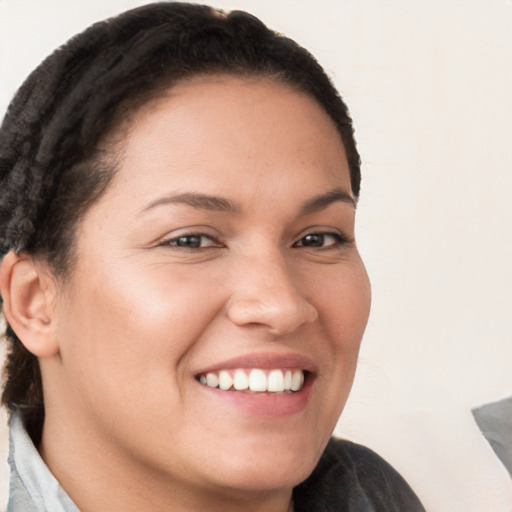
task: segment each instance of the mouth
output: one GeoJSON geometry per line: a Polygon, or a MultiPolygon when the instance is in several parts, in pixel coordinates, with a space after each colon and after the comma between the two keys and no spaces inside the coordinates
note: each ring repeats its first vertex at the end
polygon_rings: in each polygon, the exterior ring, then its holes
{"type": "Polygon", "coordinates": [[[252,394],[292,394],[301,391],[310,374],[307,370],[297,368],[293,369],[271,368],[267,369],[257,368],[238,368],[234,369],[223,369],[216,371],[212,371],[196,375],[196,380],[201,384],[208,387],[225,391],[234,391],[252,394]]]}
{"type": "Polygon", "coordinates": [[[226,407],[226,413],[233,408],[245,414],[262,418],[289,418],[301,413],[306,409],[313,395],[312,390],[318,371],[317,364],[309,357],[295,353],[280,353],[261,352],[242,355],[199,369],[194,373],[195,382],[205,391],[200,395],[207,400],[214,400],[219,406],[226,407]]]}

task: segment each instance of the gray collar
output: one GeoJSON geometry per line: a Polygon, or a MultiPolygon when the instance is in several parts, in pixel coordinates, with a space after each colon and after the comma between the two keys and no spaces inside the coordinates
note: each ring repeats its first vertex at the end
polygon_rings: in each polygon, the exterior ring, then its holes
{"type": "Polygon", "coordinates": [[[10,421],[10,445],[9,460],[10,474],[9,497],[6,512],[80,512],[76,506],[62,488],[42,459],[25,429],[19,413],[12,410],[10,421]]]}

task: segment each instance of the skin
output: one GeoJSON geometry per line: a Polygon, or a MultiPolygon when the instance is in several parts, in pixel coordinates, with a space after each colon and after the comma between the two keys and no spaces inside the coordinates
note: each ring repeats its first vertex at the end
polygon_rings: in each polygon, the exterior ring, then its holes
{"type": "MultiPolygon", "coordinates": [[[[328,440],[349,394],[370,304],[369,282],[354,240],[355,207],[351,197],[349,171],[341,139],[331,119],[313,99],[278,82],[220,76],[195,79],[173,87],[167,96],[142,108],[116,137],[117,175],[111,187],[90,209],[78,227],[76,263],[66,282],[40,277],[46,324],[35,351],[40,357],[47,412],[40,451],[47,464],[82,511],[161,511],[242,510],[285,512],[290,506],[291,489],[312,472],[328,440]],[[235,356],[305,355],[315,366],[306,406],[298,413],[273,416],[255,413],[218,399],[196,380],[198,372],[235,356]],[[201,194],[229,200],[230,209],[205,205],[204,201],[168,199],[181,194],[201,194]],[[178,247],[177,238],[200,233],[199,247],[178,247]],[[314,233],[321,233],[319,246],[308,246],[314,233]],[[317,208],[305,208],[318,196],[317,208]]],[[[181,238],[183,244],[195,239],[181,238]]]]}

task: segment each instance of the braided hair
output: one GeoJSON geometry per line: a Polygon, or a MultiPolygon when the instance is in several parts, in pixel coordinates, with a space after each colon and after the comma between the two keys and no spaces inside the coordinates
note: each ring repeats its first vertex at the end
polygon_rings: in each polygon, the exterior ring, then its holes
{"type": "MultiPolygon", "coordinates": [[[[45,261],[57,277],[64,277],[73,268],[75,227],[87,210],[107,189],[115,173],[115,163],[101,143],[140,107],[163,94],[176,83],[201,74],[226,74],[267,77],[290,85],[316,99],[336,124],[346,151],[353,195],[358,198],[360,183],[360,161],[347,108],[322,68],[310,53],[293,41],[269,29],[254,16],[238,11],[225,13],[206,6],[174,2],[159,2],[140,7],[95,24],[70,40],[43,61],[21,86],[9,107],[0,130],[0,257],[10,251],[23,252],[45,261]]],[[[26,349],[8,324],[6,334],[8,346],[5,383],[2,399],[3,404],[44,414],[42,383],[37,358],[26,349]]]]}

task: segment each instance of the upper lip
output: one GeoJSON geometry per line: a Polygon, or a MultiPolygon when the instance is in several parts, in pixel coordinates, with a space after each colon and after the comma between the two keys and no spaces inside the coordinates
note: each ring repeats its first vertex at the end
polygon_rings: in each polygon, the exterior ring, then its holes
{"type": "Polygon", "coordinates": [[[206,373],[232,369],[245,368],[274,369],[301,369],[312,373],[316,372],[317,367],[311,358],[300,354],[290,353],[285,354],[265,353],[262,352],[243,355],[228,359],[214,364],[197,371],[196,375],[206,374],[206,373]]]}

